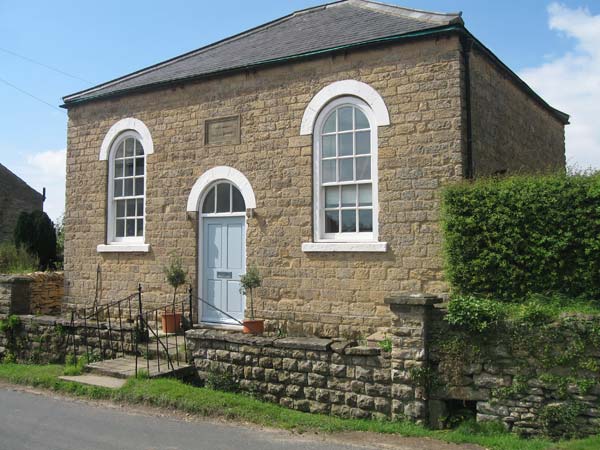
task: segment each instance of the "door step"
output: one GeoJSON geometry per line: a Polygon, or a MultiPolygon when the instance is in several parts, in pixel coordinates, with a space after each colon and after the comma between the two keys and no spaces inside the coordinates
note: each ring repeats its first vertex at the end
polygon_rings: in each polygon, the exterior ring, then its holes
{"type": "MultiPolygon", "coordinates": [[[[95,374],[125,379],[136,375],[136,361],[135,356],[125,356],[120,358],[104,360],[99,362],[91,363],[85,366],[86,371],[90,373],[95,374]]],[[[166,360],[149,359],[149,360],[140,357],[137,361],[137,366],[138,376],[141,372],[147,374],[150,378],[171,376],[182,377],[194,372],[194,367],[190,365],[179,362],[179,364],[173,359],[174,369],[167,365],[166,360]]]]}
{"type": "Polygon", "coordinates": [[[126,383],[126,379],[100,375],[86,374],[88,375],[66,376],[61,376],[58,378],[65,381],[69,381],[87,385],[107,388],[114,389],[119,389],[126,383]]]}

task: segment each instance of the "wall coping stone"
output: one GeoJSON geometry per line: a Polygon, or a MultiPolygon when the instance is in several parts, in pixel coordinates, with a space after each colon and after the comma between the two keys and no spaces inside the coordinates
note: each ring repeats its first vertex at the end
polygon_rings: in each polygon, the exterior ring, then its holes
{"type": "Polygon", "coordinates": [[[313,338],[302,338],[304,337],[292,338],[288,337],[275,340],[274,345],[275,347],[286,348],[298,349],[313,350],[326,351],[330,349],[333,340],[329,339],[313,338]]]}
{"type": "Polygon", "coordinates": [[[356,341],[349,341],[345,340],[343,341],[334,341],[331,345],[331,350],[335,353],[341,354],[344,353],[347,348],[356,346],[356,341]]]}
{"type": "Polygon", "coordinates": [[[381,349],[376,347],[362,346],[358,346],[345,349],[345,354],[352,356],[376,356],[381,354],[381,349]]]}
{"type": "Polygon", "coordinates": [[[384,303],[391,306],[396,305],[421,306],[432,306],[443,302],[442,298],[438,296],[433,294],[413,293],[403,294],[397,296],[389,297],[384,299],[384,303]]]}
{"type": "MultiPolygon", "coordinates": [[[[278,338],[250,335],[207,329],[192,329],[185,333],[186,338],[191,339],[218,340],[226,342],[259,346],[273,346],[279,348],[284,348],[321,351],[329,351],[334,343],[333,339],[327,339],[304,337],[294,337],[278,338]]],[[[343,348],[347,347],[352,342],[348,342],[343,348]]]]}
{"type": "Polygon", "coordinates": [[[0,274],[0,283],[28,283],[33,282],[34,278],[28,275],[17,274],[17,275],[4,274],[0,274]]]}

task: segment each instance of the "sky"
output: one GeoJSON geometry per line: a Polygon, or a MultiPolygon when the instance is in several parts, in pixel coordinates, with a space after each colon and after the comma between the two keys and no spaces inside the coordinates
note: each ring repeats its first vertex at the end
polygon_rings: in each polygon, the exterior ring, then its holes
{"type": "MultiPolygon", "coordinates": [[[[49,1],[0,0],[0,162],[41,192],[43,187],[47,188],[46,211],[54,221],[64,212],[64,189],[67,117],[66,110],[59,108],[64,96],[211,43],[295,11],[323,3],[323,0],[229,0],[211,1],[155,0],[49,1]]],[[[566,130],[567,164],[580,169],[600,167],[600,0],[514,0],[492,1],[470,0],[387,0],[387,2],[420,9],[445,12],[462,11],[467,28],[554,107],[571,114],[571,123],[566,130]]]]}

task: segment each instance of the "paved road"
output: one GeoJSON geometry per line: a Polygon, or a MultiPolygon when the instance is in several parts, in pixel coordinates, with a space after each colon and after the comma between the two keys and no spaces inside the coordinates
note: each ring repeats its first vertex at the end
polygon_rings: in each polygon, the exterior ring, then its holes
{"type": "Polygon", "coordinates": [[[326,442],[289,433],[227,424],[195,421],[191,422],[156,416],[133,414],[120,410],[90,405],[74,401],[0,388],[0,450],[89,450],[93,449],[114,450],[142,449],[155,450],[197,449],[202,450],[227,450],[231,449],[256,450],[286,449],[291,450],[336,450],[366,448],[326,442]]]}
{"type": "Polygon", "coordinates": [[[0,383],[0,450],[221,450],[357,450],[361,449],[432,450],[484,450],[479,447],[467,445],[459,446],[428,439],[406,438],[398,436],[369,433],[349,433],[332,435],[296,434],[284,431],[198,419],[187,420],[182,416],[178,417],[169,412],[152,409],[121,407],[107,403],[92,403],[54,395],[44,391],[26,391],[0,383]]]}

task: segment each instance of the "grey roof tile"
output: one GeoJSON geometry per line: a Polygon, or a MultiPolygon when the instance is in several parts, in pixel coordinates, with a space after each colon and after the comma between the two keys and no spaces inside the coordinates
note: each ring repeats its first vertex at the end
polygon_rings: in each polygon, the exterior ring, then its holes
{"type": "Polygon", "coordinates": [[[64,97],[66,105],[96,98],[110,96],[148,86],[167,83],[261,64],[294,56],[362,43],[373,40],[436,28],[455,23],[463,24],[459,14],[445,14],[424,12],[365,0],[343,0],[338,2],[302,10],[240,34],[95,87],[64,97]]]}

